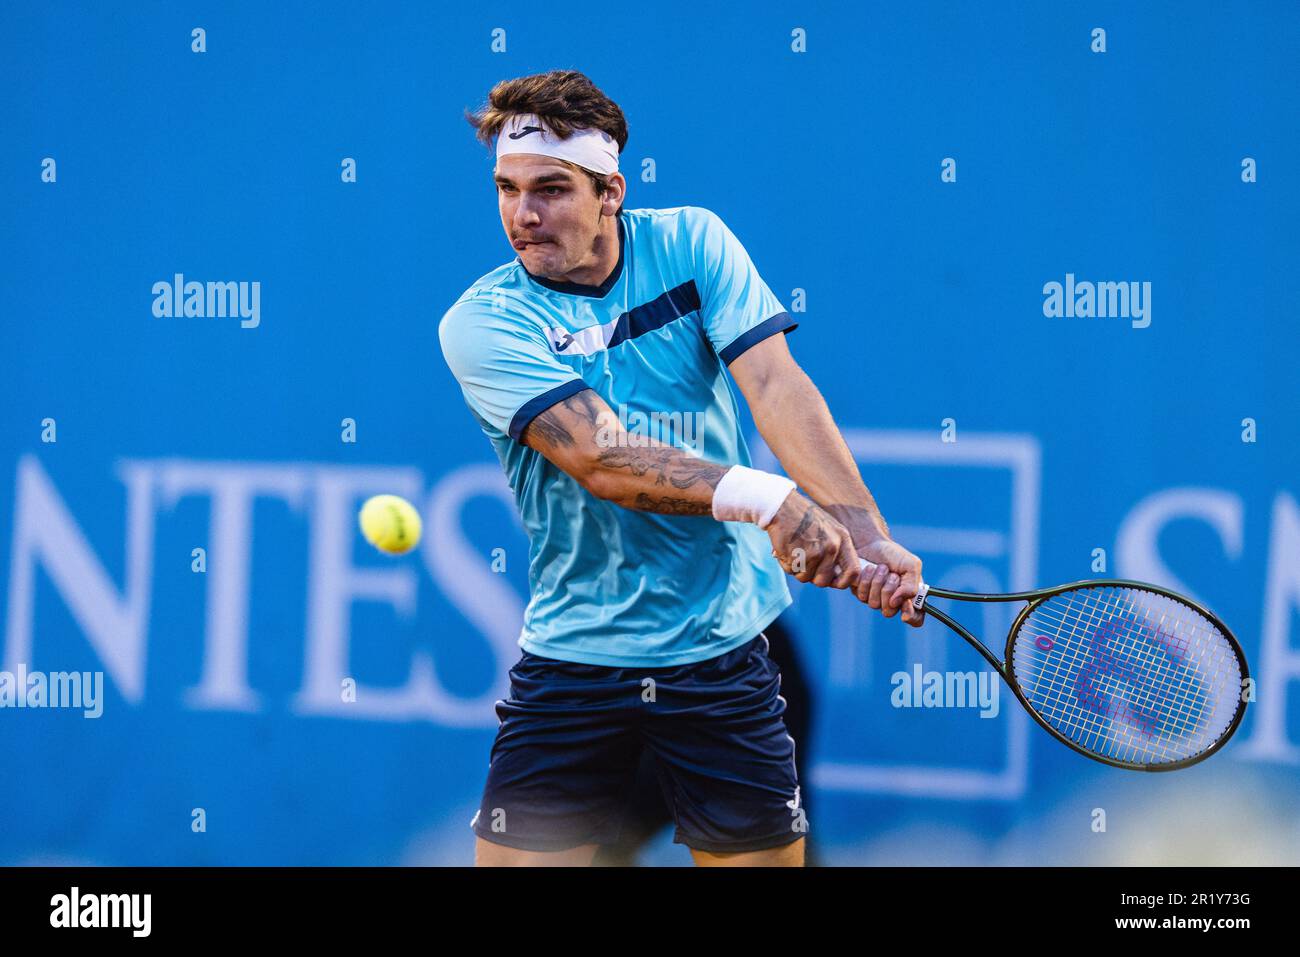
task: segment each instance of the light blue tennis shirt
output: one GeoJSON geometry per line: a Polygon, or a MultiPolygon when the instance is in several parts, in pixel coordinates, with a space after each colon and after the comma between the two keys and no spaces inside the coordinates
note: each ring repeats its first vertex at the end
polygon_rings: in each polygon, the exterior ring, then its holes
{"type": "Polygon", "coordinates": [[[519,645],[530,653],[561,660],[616,667],[657,667],[701,661],[724,653],[754,638],[793,601],[766,532],[752,524],[634,510],[594,497],[569,475],[520,441],[523,430],[541,411],[586,388],[603,397],[628,431],[628,444],[650,438],[723,465],[751,464],[725,366],[761,340],[797,326],[758,273],[745,249],[719,217],[702,207],[623,210],[618,217],[620,252],[616,269],[598,286],[555,281],[530,274],[518,258],[484,275],[441,317],[439,335],[443,353],[475,418],[492,443],[512,489],[530,543],[528,603],[519,645]]]}

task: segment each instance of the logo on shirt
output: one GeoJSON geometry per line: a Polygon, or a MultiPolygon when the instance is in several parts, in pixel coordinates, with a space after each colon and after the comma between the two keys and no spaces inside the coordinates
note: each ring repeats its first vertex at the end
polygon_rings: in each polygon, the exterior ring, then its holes
{"type": "Polygon", "coordinates": [[[558,354],[589,356],[607,349],[617,327],[619,320],[615,319],[605,324],[590,326],[573,333],[563,327],[553,326],[549,328],[549,338],[554,352],[558,354]]]}

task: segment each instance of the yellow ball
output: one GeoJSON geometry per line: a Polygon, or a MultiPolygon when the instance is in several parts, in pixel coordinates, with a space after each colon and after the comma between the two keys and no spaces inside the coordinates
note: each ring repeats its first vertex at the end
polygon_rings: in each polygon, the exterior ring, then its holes
{"type": "Polygon", "coordinates": [[[392,554],[403,554],[415,547],[420,539],[422,526],[419,514],[409,502],[398,496],[385,494],[372,497],[364,503],[359,515],[360,527],[365,538],[379,550],[392,554]]]}

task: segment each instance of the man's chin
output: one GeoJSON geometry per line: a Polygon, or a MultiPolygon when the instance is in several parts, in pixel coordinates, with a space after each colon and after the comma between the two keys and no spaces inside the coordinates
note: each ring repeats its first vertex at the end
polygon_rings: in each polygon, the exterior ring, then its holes
{"type": "MultiPolygon", "coordinates": [[[[530,265],[536,264],[540,266],[551,263],[554,259],[554,246],[548,242],[543,244],[529,244],[520,254],[524,261],[530,265]]],[[[540,275],[542,270],[538,268],[529,270],[540,275]]]]}

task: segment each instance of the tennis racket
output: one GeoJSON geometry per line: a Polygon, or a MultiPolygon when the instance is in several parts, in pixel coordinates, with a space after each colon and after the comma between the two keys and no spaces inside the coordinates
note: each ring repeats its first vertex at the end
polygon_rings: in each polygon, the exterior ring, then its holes
{"type": "MultiPolygon", "coordinates": [[[[1038,723],[1063,744],[1092,759],[1116,767],[1149,771],[1180,770],[1205,759],[1223,746],[1241,722],[1246,705],[1247,663],[1237,639],[1216,615],[1190,599],[1149,583],[1115,579],[1084,581],[1038,590],[1006,594],[977,594],[934,588],[922,583],[912,602],[915,611],[932,615],[972,645],[1001,676],[1038,723]],[[931,597],[972,602],[1028,602],[1012,623],[1001,661],[965,627],[927,602],[931,597]]],[[[864,574],[877,566],[860,558],[864,574]]]]}

